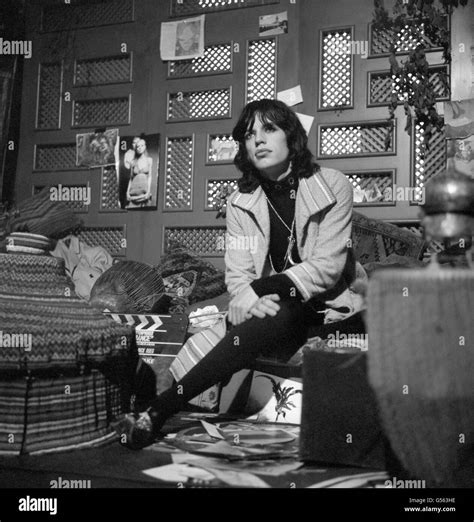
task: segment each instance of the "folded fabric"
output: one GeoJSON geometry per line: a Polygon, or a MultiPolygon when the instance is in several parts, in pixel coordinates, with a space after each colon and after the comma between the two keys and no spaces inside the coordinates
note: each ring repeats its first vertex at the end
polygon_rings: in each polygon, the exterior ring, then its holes
{"type": "Polygon", "coordinates": [[[69,236],[62,240],[58,241],[56,247],[51,253],[54,256],[64,259],[66,266],[66,271],[74,282],[76,295],[88,301],[92,288],[99,277],[107,270],[112,267],[113,259],[109,253],[101,246],[92,247],[82,242],[75,236],[69,236]]]}

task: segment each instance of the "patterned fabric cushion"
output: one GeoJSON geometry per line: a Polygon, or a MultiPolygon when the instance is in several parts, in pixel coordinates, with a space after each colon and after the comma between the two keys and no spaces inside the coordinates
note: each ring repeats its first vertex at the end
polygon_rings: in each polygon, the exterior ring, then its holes
{"type": "Polygon", "coordinates": [[[160,264],[156,267],[164,277],[192,270],[196,271],[198,275],[196,286],[187,299],[188,305],[218,296],[226,292],[225,277],[223,271],[218,269],[210,263],[202,259],[189,250],[184,246],[178,243],[172,243],[161,259],[160,264]]]}
{"type": "Polygon", "coordinates": [[[194,291],[198,277],[198,273],[194,270],[188,271],[170,275],[164,278],[163,279],[166,294],[172,297],[187,297],[194,291]]]}
{"type": "Polygon", "coordinates": [[[353,216],[352,237],[353,247],[357,260],[363,265],[370,262],[378,262],[383,261],[391,254],[410,257],[417,259],[421,259],[427,247],[427,243],[425,241],[409,231],[401,229],[395,225],[376,219],[369,218],[357,212],[353,212],[353,216]]]}
{"type": "Polygon", "coordinates": [[[102,310],[106,309],[112,312],[121,313],[147,313],[155,310],[155,305],[160,302],[165,290],[162,277],[155,268],[146,264],[134,261],[119,261],[101,275],[95,283],[91,291],[89,305],[102,310]]]}

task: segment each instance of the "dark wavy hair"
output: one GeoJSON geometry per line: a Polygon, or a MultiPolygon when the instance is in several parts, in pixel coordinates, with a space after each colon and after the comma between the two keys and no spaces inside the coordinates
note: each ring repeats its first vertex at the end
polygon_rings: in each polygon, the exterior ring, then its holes
{"type": "Polygon", "coordinates": [[[315,170],[319,170],[319,166],[314,162],[312,152],[307,148],[308,140],[306,132],[294,111],[281,101],[269,99],[261,99],[250,103],[245,106],[232,133],[233,138],[240,146],[233,162],[243,175],[238,181],[239,192],[248,193],[253,191],[260,185],[261,175],[251,162],[248,156],[245,141],[245,136],[247,132],[253,125],[257,116],[264,123],[273,123],[285,132],[289,153],[289,158],[292,163],[292,173],[299,178],[306,178],[311,176],[315,170]]]}

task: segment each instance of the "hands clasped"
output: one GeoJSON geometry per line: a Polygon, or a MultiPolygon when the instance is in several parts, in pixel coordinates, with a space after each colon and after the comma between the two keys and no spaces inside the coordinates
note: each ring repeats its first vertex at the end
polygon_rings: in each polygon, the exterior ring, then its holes
{"type": "Polygon", "coordinates": [[[240,324],[254,316],[254,317],[263,318],[268,315],[271,316],[276,316],[276,315],[280,309],[278,302],[281,298],[276,294],[270,294],[259,298],[252,288],[249,286],[239,294],[232,299],[229,304],[229,321],[235,326],[240,324]]]}

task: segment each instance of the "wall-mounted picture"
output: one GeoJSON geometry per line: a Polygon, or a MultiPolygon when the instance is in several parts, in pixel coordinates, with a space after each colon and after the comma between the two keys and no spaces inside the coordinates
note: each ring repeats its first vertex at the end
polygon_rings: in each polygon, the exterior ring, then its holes
{"type": "Polygon", "coordinates": [[[223,162],[232,163],[238,151],[238,144],[234,141],[230,135],[208,135],[208,156],[207,163],[223,162]]]}
{"type": "Polygon", "coordinates": [[[100,132],[95,132],[76,135],[76,166],[81,167],[99,167],[116,164],[118,160],[119,133],[118,129],[111,129],[100,132]]]}
{"type": "Polygon", "coordinates": [[[160,52],[162,60],[187,60],[204,55],[204,33],[205,15],[174,22],[166,22],[161,24],[160,52]]]}
{"type": "Polygon", "coordinates": [[[119,186],[120,201],[121,207],[129,210],[136,209],[156,209],[157,205],[160,135],[158,134],[147,135],[143,134],[136,134],[138,135],[121,138],[120,143],[119,186]]]}
{"type": "Polygon", "coordinates": [[[444,106],[445,118],[446,125],[445,130],[447,141],[447,170],[466,174],[474,178],[474,99],[470,99],[457,102],[446,102],[444,106]]]}
{"type": "Polygon", "coordinates": [[[259,19],[259,36],[268,36],[288,33],[288,17],[287,12],[283,12],[275,14],[260,16],[259,19]]]}

